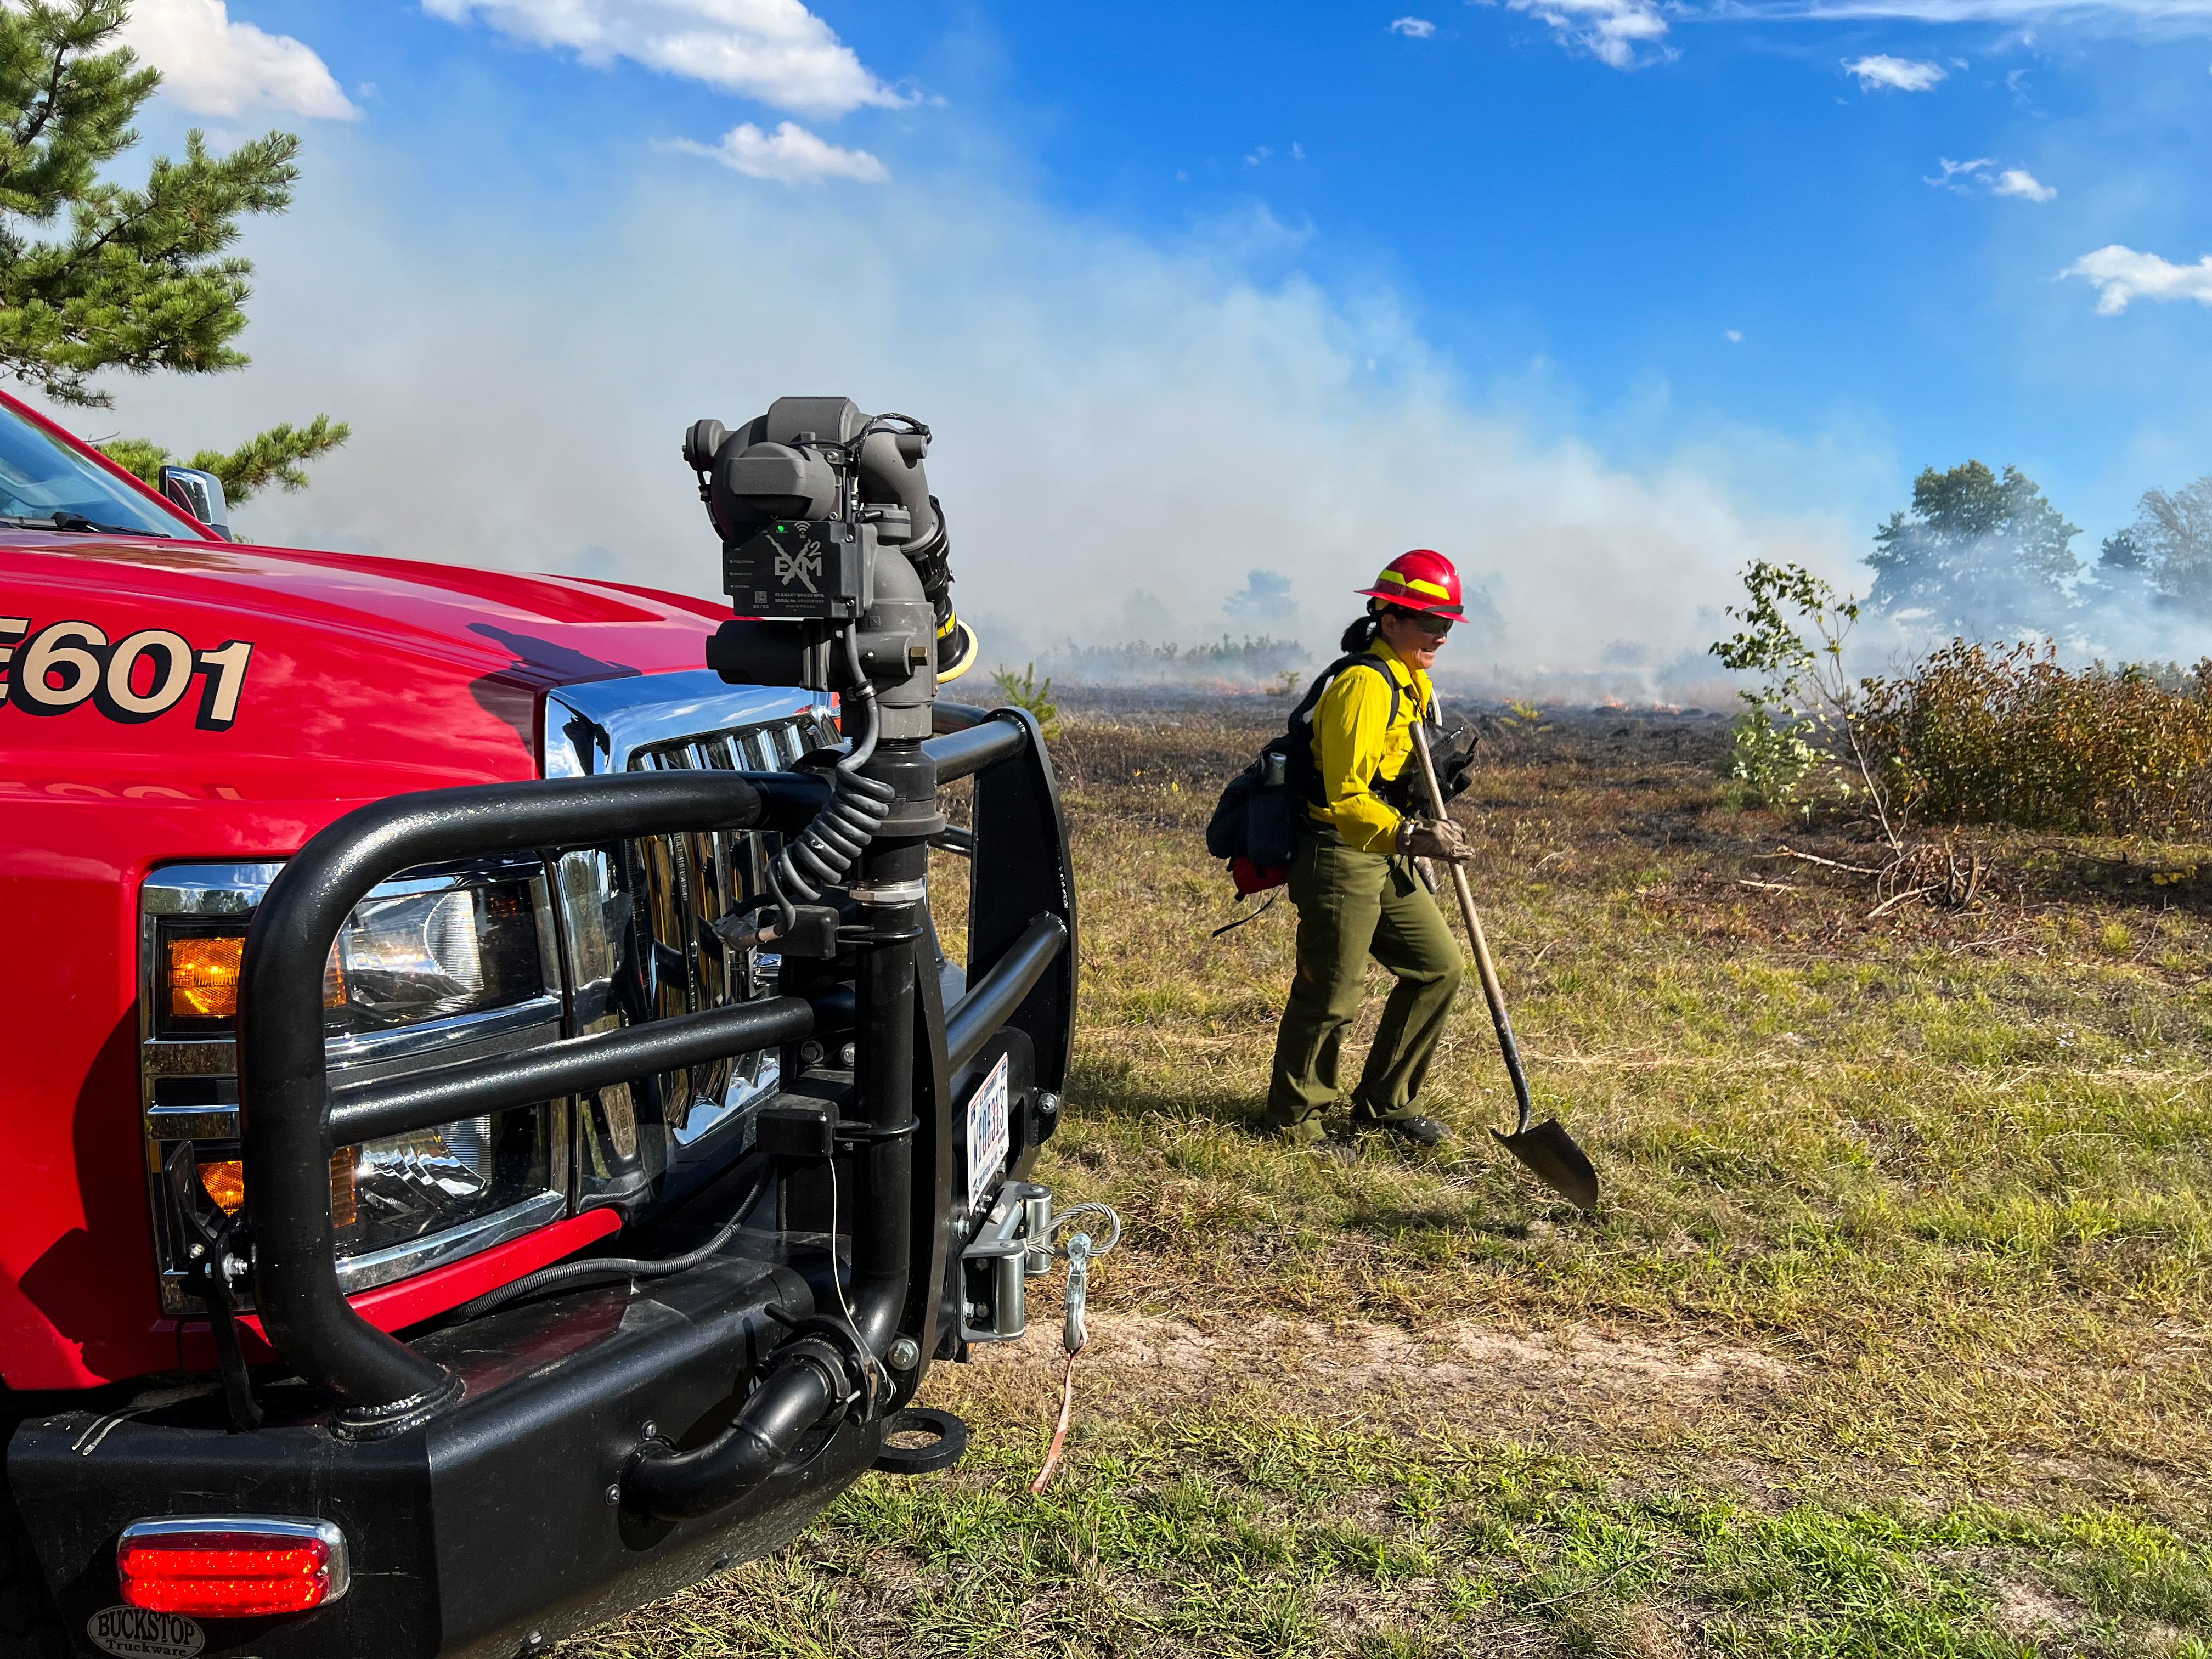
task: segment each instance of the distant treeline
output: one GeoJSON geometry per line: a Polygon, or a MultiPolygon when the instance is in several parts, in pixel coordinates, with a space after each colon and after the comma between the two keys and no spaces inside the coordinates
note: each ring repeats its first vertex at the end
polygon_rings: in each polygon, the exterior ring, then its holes
{"type": "Polygon", "coordinates": [[[1037,665],[1062,681],[1083,684],[1157,684],[1221,682],[1272,690],[1311,661],[1310,653],[1296,641],[1262,635],[1238,641],[1225,634],[1218,642],[1185,646],[1136,641],[1112,646],[1084,646],[1069,640],[1039,658],[1037,665]]]}

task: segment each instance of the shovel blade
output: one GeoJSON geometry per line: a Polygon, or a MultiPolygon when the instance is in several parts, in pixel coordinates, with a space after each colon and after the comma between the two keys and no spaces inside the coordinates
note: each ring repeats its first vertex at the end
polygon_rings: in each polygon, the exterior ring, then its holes
{"type": "Polygon", "coordinates": [[[1543,1182],[1564,1196],[1587,1216],[1594,1215],[1599,1195],[1598,1176],[1590,1160],[1555,1116],[1520,1133],[1508,1135],[1492,1131],[1494,1139],[1543,1182]]]}

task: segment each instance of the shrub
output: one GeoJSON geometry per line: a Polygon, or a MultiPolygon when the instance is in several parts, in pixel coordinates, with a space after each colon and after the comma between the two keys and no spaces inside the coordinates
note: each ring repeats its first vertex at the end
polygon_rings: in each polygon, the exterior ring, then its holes
{"type": "Polygon", "coordinates": [[[1720,770],[1731,785],[1731,799],[1747,805],[1783,806],[1794,799],[1808,776],[1825,757],[1808,738],[1818,735],[1818,728],[1807,718],[1784,715],[1779,720],[1762,704],[1736,714],[1732,726],[1730,750],[1720,770]]]}
{"type": "Polygon", "coordinates": [[[2063,669],[2048,646],[1989,647],[1958,641],[1930,655],[1905,677],[1866,680],[1856,724],[1871,756],[1908,808],[1929,820],[2004,822],[2024,828],[2121,834],[2166,833],[2204,827],[2208,763],[2212,764],[2212,658],[2183,678],[2142,667],[2063,669]]]}

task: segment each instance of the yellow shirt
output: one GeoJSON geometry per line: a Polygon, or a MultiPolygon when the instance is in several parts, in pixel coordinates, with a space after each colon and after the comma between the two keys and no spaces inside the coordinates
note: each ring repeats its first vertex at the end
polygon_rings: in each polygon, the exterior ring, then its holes
{"type": "Polygon", "coordinates": [[[1434,693],[1427,674],[1407,666],[1379,636],[1370,648],[1399,686],[1397,716],[1391,720],[1391,691],[1372,668],[1364,665],[1343,670],[1326,690],[1313,714],[1313,753],[1328,806],[1308,806],[1315,820],[1334,827],[1347,845],[1358,850],[1389,854],[1403,816],[1375,793],[1378,782],[1396,780],[1413,759],[1411,727],[1428,713],[1434,693]]]}

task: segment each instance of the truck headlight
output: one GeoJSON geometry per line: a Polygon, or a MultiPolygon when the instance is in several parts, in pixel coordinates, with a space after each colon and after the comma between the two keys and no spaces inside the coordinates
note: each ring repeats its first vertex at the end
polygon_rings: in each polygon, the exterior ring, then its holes
{"type": "Polygon", "coordinates": [[[443,884],[431,890],[370,896],[357,906],[334,944],[325,973],[325,1029],[332,1035],[356,1035],[488,1012],[545,994],[547,984],[538,920],[529,883],[512,880],[469,884],[443,884]]]}
{"type": "MultiPolygon", "coordinates": [[[[551,887],[542,860],[507,859],[429,868],[386,881],[358,903],[331,944],[322,985],[330,1075],[404,1073],[544,1041],[560,1032],[564,1017],[551,887]]],[[[569,1157],[568,1103],[556,1100],[337,1150],[330,1162],[329,1188],[342,1283],[353,1291],[390,1282],[541,1225],[566,1211],[569,1157]]],[[[161,1063],[191,1042],[211,1048],[235,1034],[244,939],[274,866],[251,869],[252,886],[231,866],[185,866],[148,920],[148,1036],[161,1063]]],[[[155,1071],[148,1086],[149,1170],[159,1174],[168,1140],[193,1140],[201,1189],[225,1213],[250,1212],[254,1176],[238,1140],[236,1093],[224,1044],[207,1075],[155,1071]]],[[[165,1256],[165,1308],[190,1311],[179,1263],[165,1256]]],[[[171,1201],[157,1180],[156,1209],[171,1201]]]]}
{"type": "Polygon", "coordinates": [[[565,1113],[557,1103],[551,1110],[532,1108],[470,1119],[339,1150],[331,1161],[331,1207],[340,1253],[352,1258],[445,1230],[506,1208],[555,1186],[553,1166],[565,1150],[565,1113]]]}

